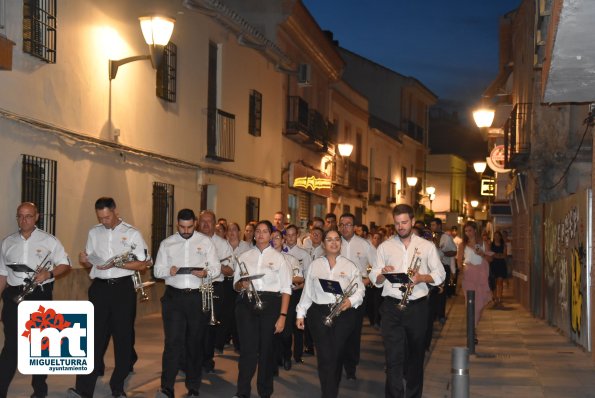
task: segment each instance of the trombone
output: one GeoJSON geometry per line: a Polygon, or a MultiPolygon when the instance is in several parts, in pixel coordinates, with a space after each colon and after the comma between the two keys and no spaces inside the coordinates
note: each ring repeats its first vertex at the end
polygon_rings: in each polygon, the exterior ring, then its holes
{"type": "Polygon", "coordinates": [[[335,303],[331,305],[331,309],[329,314],[325,317],[323,322],[325,326],[330,327],[334,324],[334,318],[340,315],[341,311],[341,307],[344,301],[355,293],[359,285],[355,282],[356,276],[354,276],[346,288],[341,295],[336,295],[335,299],[335,303]]]}
{"type": "MultiPolygon", "coordinates": [[[[264,304],[261,299],[256,289],[255,288],[252,280],[249,280],[250,284],[247,290],[242,290],[241,294],[246,292],[249,303],[254,300],[255,304],[253,309],[257,311],[262,311],[264,307],[264,304]]],[[[238,262],[238,265],[240,273],[240,278],[244,278],[250,276],[248,272],[247,268],[244,262],[238,262]]],[[[237,262],[237,257],[236,260],[237,262]]]]}

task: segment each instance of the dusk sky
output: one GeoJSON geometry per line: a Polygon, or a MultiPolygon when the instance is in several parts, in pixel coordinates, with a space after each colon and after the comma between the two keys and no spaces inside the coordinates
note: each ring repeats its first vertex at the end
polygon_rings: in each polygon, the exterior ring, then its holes
{"type": "Polygon", "coordinates": [[[485,89],[498,74],[498,29],[500,16],[518,7],[520,0],[455,0],[451,1],[437,0],[414,1],[408,0],[302,0],[323,30],[331,30],[341,46],[404,75],[416,78],[442,99],[458,100],[468,103],[477,102],[485,89]]]}

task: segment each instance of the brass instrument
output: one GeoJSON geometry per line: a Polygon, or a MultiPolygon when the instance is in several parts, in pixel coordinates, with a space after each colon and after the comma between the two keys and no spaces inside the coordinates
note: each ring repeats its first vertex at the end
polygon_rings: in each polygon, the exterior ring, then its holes
{"type": "Polygon", "coordinates": [[[202,300],[202,310],[205,314],[210,312],[210,318],[209,325],[214,326],[218,325],[220,322],[215,318],[214,307],[214,287],[212,282],[212,278],[208,275],[203,279],[203,282],[200,288],[202,300]]]}
{"type": "Polygon", "coordinates": [[[139,271],[135,271],[132,277],[133,282],[135,291],[140,294],[140,301],[143,302],[148,301],[150,298],[144,289],[144,288],[152,285],[156,283],[153,281],[142,282],[142,280],[141,275],[139,271]]]}
{"type": "Polygon", "coordinates": [[[102,270],[106,270],[113,267],[119,268],[123,268],[126,263],[133,261],[138,261],[138,259],[133,252],[136,247],[134,243],[130,245],[130,250],[120,254],[112,257],[106,261],[103,265],[98,266],[95,268],[102,270]]]}
{"type": "MultiPolygon", "coordinates": [[[[258,311],[262,311],[264,307],[264,304],[261,299],[254,285],[252,280],[249,280],[250,284],[248,289],[242,291],[241,294],[244,294],[244,291],[247,295],[248,301],[250,302],[255,301],[254,310],[258,311]]],[[[249,276],[247,268],[244,262],[239,262],[238,265],[240,272],[240,278],[243,278],[249,276]]]]}
{"type": "Polygon", "coordinates": [[[355,282],[356,276],[354,278],[350,281],[348,285],[341,295],[336,295],[335,302],[331,307],[330,313],[325,317],[323,322],[325,326],[330,327],[334,324],[334,320],[341,312],[341,306],[345,300],[353,295],[356,291],[359,285],[355,282]]]}
{"type": "Polygon", "coordinates": [[[38,266],[32,276],[28,277],[24,279],[25,283],[23,290],[20,294],[13,299],[16,304],[21,303],[27,295],[31,294],[41,283],[35,281],[36,277],[42,272],[49,270],[52,265],[52,261],[47,259],[51,252],[48,252],[47,254],[38,266]]]}
{"type": "Polygon", "coordinates": [[[410,281],[407,283],[402,285],[399,289],[403,292],[402,296],[401,301],[397,306],[398,309],[402,311],[405,310],[409,301],[409,298],[415,285],[411,280],[411,277],[417,273],[421,265],[421,259],[417,248],[415,248],[410,265],[407,271],[407,275],[410,281]]]}

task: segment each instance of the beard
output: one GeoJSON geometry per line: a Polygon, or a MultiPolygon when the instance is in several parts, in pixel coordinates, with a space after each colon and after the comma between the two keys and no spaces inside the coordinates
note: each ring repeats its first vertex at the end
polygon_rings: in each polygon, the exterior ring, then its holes
{"type": "Polygon", "coordinates": [[[180,236],[185,239],[187,240],[193,235],[193,231],[192,233],[180,233],[180,236]]]}
{"type": "Polygon", "coordinates": [[[409,230],[403,233],[399,231],[397,231],[397,233],[401,239],[405,239],[409,238],[412,234],[413,229],[409,229],[409,230]]]}

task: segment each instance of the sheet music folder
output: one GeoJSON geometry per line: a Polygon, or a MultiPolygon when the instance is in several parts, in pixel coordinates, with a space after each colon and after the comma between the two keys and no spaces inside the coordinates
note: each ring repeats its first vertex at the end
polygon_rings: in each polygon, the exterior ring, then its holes
{"type": "Polygon", "coordinates": [[[255,274],[253,275],[249,275],[241,277],[238,281],[249,281],[262,278],[265,275],[263,274],[255,274]]]}
{"type": "Polygon", "coordinates": [[[176,275],[181,274],[179,275],[186,274],[191,274],[193,270],[194,271],[200,271],[204,270],[204,267],[181,267],[176,271],[176,275]]]}
{"type": "Polygon", "coordinates": [[[390,282],[394,284],[404,284],[410,282],[409,278],[406,273],[384,273],[385,278],[390,282]]]}
{"type": "Polygon", "coordinates": [[[15,272],[35,272],[35,271],[25,264],[19,263],[10,263],[5,265],[7,266],[13,270],[15,272]]]}
{"type": "Polygon", "coordinates": [[[343,291],[339,282],[334,280],[323,279],[319,279],[319,281],[324,292],[333,294],[338,295],[342,295],[343,291]]]}

